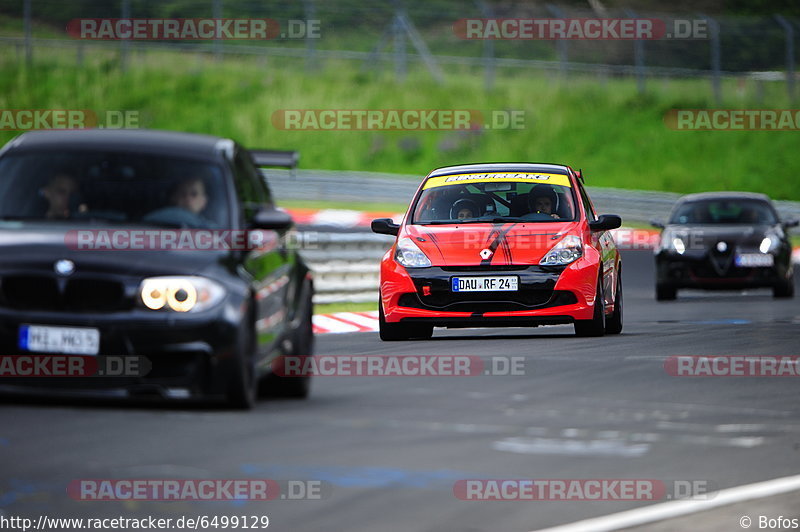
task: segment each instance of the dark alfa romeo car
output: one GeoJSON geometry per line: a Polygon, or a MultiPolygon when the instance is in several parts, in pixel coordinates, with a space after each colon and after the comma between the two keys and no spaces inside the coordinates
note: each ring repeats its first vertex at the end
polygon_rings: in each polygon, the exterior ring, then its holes
{"type": "Polygon", "coordinates": [[[791,245],[786,230],[799,224],[797,220],[781,221],[769,198],[761,194],[734,192],[693,194],[681,198],[674,207],[666,224],[653,220],[653,225],[663,229],[659,245],[655,251],[656,265],[656,300],[675,300],[679,288],[719,289],[772,288],[775,297],[794,297],[794,286],[791,245]]]}
{"type": "Polygon", "coordinates": [[[250,153],[232,140],[202,135],[146,130],[86,130],[24,133],[0,150],[0,355],[7,357],[59,355],[138,357],[149,361],[149,372],[143,376],[57,378],[33,377],[0,378],[3,390],[69,392],[78,389],[129,396],[152,395],[171,398],[220,397],[241,408],[252,407],[259,391],[305,398],[309,388],[309,378],[280,379],[269,370],[278,357],[312,354],[312,277],[297,252],[287,248],[286,232],[291,230],[292,217],[275,207],[271,194],[250,153]]]}

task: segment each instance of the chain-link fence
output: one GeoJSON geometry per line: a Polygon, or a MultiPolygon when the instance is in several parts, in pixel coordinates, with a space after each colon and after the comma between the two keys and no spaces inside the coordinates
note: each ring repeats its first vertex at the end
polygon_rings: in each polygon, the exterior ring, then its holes
{"type": "Polygon", "coordinates": [[[441,81],[450,69],[472,69],[484,76],[489,89],[497,75],[512,69],[548,70],[566,77],[575,72],[587,72],[605,76],[635,76],[642,92],[652,77],[707,77],[718,100],[721,78],[730,77],[785,83],[791,100],[795,93],[795,50],[800,34],[800,19],[778,13],[760,16],[722,16],[686,11],[679,14],[603,8],[597,1],[593,10],[583,6],[475,0],[469,3],[455,0],[378,0],[370,3],[353,0],[114,0],[0,0],[2,46],[16,48],[18,57],[31,60],[37,49],[73,47],[79,62],[88,50],[111,47],[119,51],[123,69],[133,51],[160,47],[211,53],[220,59],[230,54],[257,54],[298,58],[311,70],[330,59],[357,61],[365,71],[388,68],[401,78],[414,68],[425,69],[441,81]],[[84,19],[272,19],[275,31],[265,39],[178,39],[86,40],[65,31],[84,19]],[[627,21],[649,21],[652,32],[634,32],[632,39],[619,31],[627,21]],[[525,27],[548,30],[525,34],[525,27]],[[599,26],[599,37],[589,32],[599,26]]]}

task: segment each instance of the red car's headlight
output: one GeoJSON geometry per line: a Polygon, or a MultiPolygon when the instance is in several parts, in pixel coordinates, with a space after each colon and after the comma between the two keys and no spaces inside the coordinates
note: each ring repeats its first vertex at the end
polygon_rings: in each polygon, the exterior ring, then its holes
{"type": "Polygon", "coordinates": [[[567,265],[573,262],[582,256],[582,243],[580,238],[576,235],[567,235],[549,251],[544,255],[539,264],[549,266],[567,265]]]}
{"type": "Polygon", "coordinates": [[[401,238],[397,244],[394,258],[398,263],[407,268],[415,268],[430,267],[432,264],[428,258],[410,238],[401,238]]]}

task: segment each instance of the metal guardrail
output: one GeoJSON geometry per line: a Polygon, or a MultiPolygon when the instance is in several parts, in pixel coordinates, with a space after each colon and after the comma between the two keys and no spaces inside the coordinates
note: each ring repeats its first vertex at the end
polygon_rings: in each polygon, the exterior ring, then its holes
{"type": "MultiPolygon", "coordinates": [[[[424,176],[367,172],[312,170],[297,170],[295,179],[286,170],[263,170],[277,200],[320,200],[353,202],[382,202],[408,204],[424,176]]],[[[653,218],[666,219],[674,203],[682,195],[674,193],[632,190],[587,186],[588,190],[598,212],[619,214],[627,222],[647,222],[653,218]]],[[[786,201],[775,201],[776,206],[783,218],[800,218],[800,202],[786,201]]]]}
{"type": "MultiPolygon", "coordinates": [[[[375,234],[365,227],[344,229],[332,227],[305,227],[303,231],[313,231],[313,236],[303,237],[299,241],[313,243],[299,250],[315,274],[315,303],[352,302],[377,302],[380,260],[393,242],[393,237],[375,234]]],[[[403,203],[410,201],[420,182],[422,176],[315,170],[301,170],[292,178],[286,170],[263,170],[277,201],[292,199],[360,202],[380,202],[403,203]]],[[[665,219],[680,194],[593,187],[588,187],[596,209],[602,212],[619,214],[626,221],[645,222],[652,218],[665,219]]],[[[779,201],[775,203],[782,217],[800,218],[800,202],[779,201]]]]}
{"type": "Polygon", "coordinates": [[[315,293],[315,303],[351,302],[377,301],[378,295],[379,270],[381,258],[393,243],[394,237],[376,234],[363,230],[348,232],[326,232],[314,231],[313,238],[302,238],[301,242],[314,242],[299,251],[314,273],[315,293]]]}

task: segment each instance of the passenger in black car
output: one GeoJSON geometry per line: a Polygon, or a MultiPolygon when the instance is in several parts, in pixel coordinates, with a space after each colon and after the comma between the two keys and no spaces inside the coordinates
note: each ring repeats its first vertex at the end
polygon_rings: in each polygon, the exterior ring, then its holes
{"type": "Polygon", "coordinates": [[[63,173],[57,173],[48,181],[47,185],[40,189],[40,194],[47,200],[48,206],[45,217],[49,219],[65,218],[69,218],[70,214],[69,205],[70,197],[74,195],[77,190],[77,183],[73,177],[63,173]]]}

